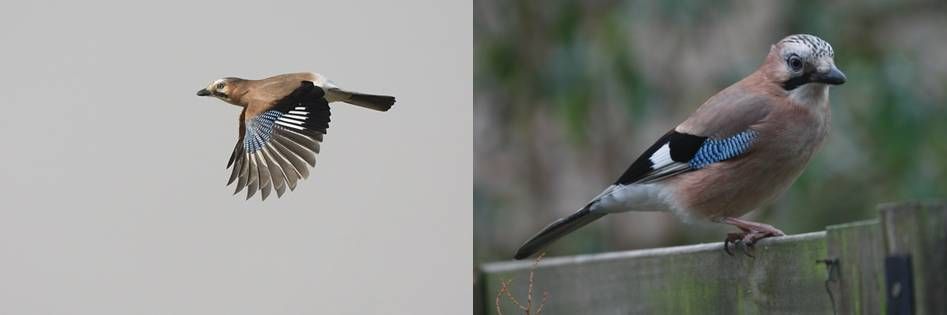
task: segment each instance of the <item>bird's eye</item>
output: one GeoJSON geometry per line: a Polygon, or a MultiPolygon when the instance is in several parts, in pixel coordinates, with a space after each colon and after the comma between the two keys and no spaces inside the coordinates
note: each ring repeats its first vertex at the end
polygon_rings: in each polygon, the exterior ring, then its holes
{"type": "Polygon", "coordinates": [[[216,89],[221,90],[225,87],[225,83],[221,82],[216,85],[216,89]]]}
{"type": "Polygon", "coordinates": [[[803,64],[801,60],[798,56],[794,55],[791,55],[788,60],[788,64],[793,71],[797,72],[801,70],[803,66],[803,64]]]}

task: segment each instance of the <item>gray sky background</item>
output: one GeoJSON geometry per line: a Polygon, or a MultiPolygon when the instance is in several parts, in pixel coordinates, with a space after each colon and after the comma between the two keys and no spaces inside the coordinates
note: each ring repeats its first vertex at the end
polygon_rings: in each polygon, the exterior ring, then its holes
{"type": "Polygon", "coordinates": [[[461,313],[471,309],[472,21],[470,1],[310,1],[294,3],[263,1],[251,3],[197,1],[125,3],[32,1],[6,4],[0,14],[0,91],[2,150],[0,163],[0,314],[441,314],[450,309],[461,313]],[[246,201],[224,185],[229,174],[224,168],[236,139],[239,108],[194,93],[223,75],[256,78],[296,71],[320,72],[346,89],[394,95],[399,99],[392,111],[381,113],[341,104],[333,106],[331,125],[311,177],[282,198],[246,201]]]}

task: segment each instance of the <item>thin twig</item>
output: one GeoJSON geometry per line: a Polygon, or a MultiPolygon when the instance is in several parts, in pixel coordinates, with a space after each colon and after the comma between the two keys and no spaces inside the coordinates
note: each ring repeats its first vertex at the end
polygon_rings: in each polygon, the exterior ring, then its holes
{"type": "Polygon", "coordinates": [[[512,283],[513,279],[509,279],[506,283],[502,289],[510,301],[512,301],[519,309],[524,310],[526,309],[512,294],[509,290],[509,285],[512,283]]]}
{"type": "Polygon", "coordinates": [[[501,282],[501,287],[496,296],[495,303],[498,315],[503,315],[502,311],[501,310],[501,297],[503,293],[506,289],[507,283],[502,281],[501,282]]]}
{"type": "Polygon", "coordinates": [[[546,302],[547,302],[549,294],[547,293],[549,292],[544,290],[543,293],[543,299],[537,310],[536,315],[541,315],[541,314],[546,302]]]}
{"type": "Polygon", "coordinates": [[[525,310],[525,314],[529,315],[532,308],[532,300],[534,284],[534,274],[535,270],[545,254],[545,252],[541,252],[534,261],[530,269],[529,276],[528,288],[527,297],[527,306],[525,310]]]}
{"type": "Polygon", "coordinates": [[[527,305],[524,311],[525,311],[525,315],[529,315],[532,307],[533,284],[533,280],[534,276],[533,268],[531,268],[529,274],[529,279],[527,293],[527,305]]]}
{"type": "MultiPolygon", "coordinates": [[[[501,281],[501,286],[495,298],[495,305],[497,310],[497,314],[501,315],[503,314],[501,308],[502,300],[501,296],[505,295],[519,310],[523,311],[525,315],[529,315],[532,311],[532,298],[534,286],[534,278],[535,270],[545,254],[545,252],[538,255],[531,267],[529,273],[527,293],[527,302],[525,306],[518,301],[513,295],[510,289],[513,279],[509,279],[505,281],[501,281]]],[[[543,291],[543,299],[536,311],[536,315],[540,315],[548,299],[548,291],[543,291]]]]}

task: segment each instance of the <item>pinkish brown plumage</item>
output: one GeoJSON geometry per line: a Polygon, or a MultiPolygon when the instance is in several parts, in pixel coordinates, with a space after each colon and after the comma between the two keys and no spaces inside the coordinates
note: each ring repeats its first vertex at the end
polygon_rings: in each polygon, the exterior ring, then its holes
{"type": "Polygon", "coordinates": [[[607,214],[630,211],[671,211],[687,221],[707,220],[736,226],[742,232],[729,234],[727,240],[750,246],[761,238],[784,234],[769,225],[738,219],[784,192],[800,174],[823,142],[829,129],[830,115],[828,95],[829,85],[843,84],[846,79],[834,64],[834,52],[828,43],[812,35],[791,35],[772,46],[764,62],[756,71],[710,98],[682,123],[669,132],[643,153],[618,180],[576,213],[552,223],[530,239],[517,252],[514,258],[521,259],[530,256],[557,239],[607,214]]]}

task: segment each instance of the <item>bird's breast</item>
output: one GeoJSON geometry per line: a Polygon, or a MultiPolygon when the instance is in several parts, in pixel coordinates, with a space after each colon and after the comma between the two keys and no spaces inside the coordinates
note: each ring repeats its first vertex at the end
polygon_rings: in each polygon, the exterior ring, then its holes
{"type": "Polygon", "coordinates": [[[744,155],[734,159],[710,165],[700,170],[680,175],[672,180],[676,182],[678,200],[683,208],[694,215],[710,219],[722,217],[737,217],[757,208],[785,191],[798,177],[822,143],[828,131],[828,113],[816,108],[794,108],[788,107],[774,112],[765,119],[751,128],[759,132],[759,137],[750,150],[744,155]]]}

